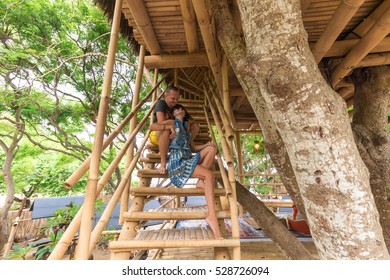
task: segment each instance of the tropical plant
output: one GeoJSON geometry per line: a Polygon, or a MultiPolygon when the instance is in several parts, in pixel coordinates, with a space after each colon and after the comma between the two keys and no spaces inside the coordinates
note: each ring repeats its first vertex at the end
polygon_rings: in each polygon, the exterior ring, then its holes
{"type": "Polygon", "coordinates": [[[4,258],[9,260],[12,259],[21,259],[25,260],[27,255],[33,248],[31,245],[24,247],[19,245],[15,245],[12,247],[13,251],[8,254],[8,255],[4,258]]]}

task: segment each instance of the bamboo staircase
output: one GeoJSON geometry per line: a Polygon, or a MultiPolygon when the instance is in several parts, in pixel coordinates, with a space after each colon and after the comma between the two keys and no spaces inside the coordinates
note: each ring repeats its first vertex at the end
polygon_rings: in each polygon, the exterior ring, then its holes
{"type": "MultiPolygon", "coordinates": [[[[123,223],[121,232],[117,241],[112,241],[109,247],[111,254],[111,259],[117,260],[138,259],[147,251],[152,252],[153,257],[149,256],[150,259],[155,259],[166,250],[177,248],[184,250],[191,250],[196,255],[189,254],[187,258],[192,259],[199,258],[196,253],[212,248],[214,252],[213,259],[240,259],[240,241],[239,236],[228,236],[225,225],[224,219],[231,219],[231,209],[235,209],[236,199],[225,199],[231,196],[231,191],[220,185],[215,190],[216,213],[223,239],[219,240],[214,239],[213,233],[209,227],[200,226],[189,228],[173,228],[178,220],[201,220],[206,218],[207,210],[206,206],[188,207],[181,205],[181,200],[186,197],[204,195],[204,191],[187,185],[180,189],[171,186],[167,187],[151,187],[152,179],[167,178],[167,174],[159,174],[156,168],[160,162],[160,156],[158,152],[158,146],[151,144],[146,145],[147,155],[139,159],[144,168],[138,171],[139,185],[129,190],[132,198],[130,209],[122,215],[123,223]],[[145,203],[150,199],[169,197],[170,204],[153,211],[143,211],[145,203]],[[156,221],[157,219],[164,222],[156,229],[143,229],[143,224],[148,221],[156,221]]],[[[180,103],[184,105],[191,115],[200,126],[199,132],[195,140],[198,145],[210,141],[209,124],[206,118],[203,100],[181,100],[180,103]]],[[[232,223],[232,231],[238,232],[238,220],[233,218],[232,223]]],[[[222,176],[221,172],[216,170],[216,176],[222,176]]],[[[204,258],[211,258],[207,253],[204,258]]],[[[195,180],[190,178],[189,182],[195,180]]]]}

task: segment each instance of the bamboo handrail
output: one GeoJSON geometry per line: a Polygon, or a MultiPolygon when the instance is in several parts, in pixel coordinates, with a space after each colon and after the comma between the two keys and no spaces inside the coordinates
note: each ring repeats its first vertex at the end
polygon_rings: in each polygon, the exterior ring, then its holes
{"type": "Polygon", "coordinates": [[[79,240],[76,255],[76,259],[81,260],[87,260],[89,256],[88,252],[88,248],[92,226],[92,219],[94,212],[95,195],[99,173],[99,165],[101,157],[105,126],[108,110],[108,103],[110,98],[113,72],[120,23],[121,15],[122,0],[116,0],[113,20],[106,66],[104,75],[103,88],[100,102],[95,135],[94,140],[91,157],[90,170],[87,181],[86,192],[84,202],[84,208],[81,222],[79,240]]]}
{"type": "MultiPolygon", "coordinates": [[[[210,102],[211,100],[207,93],[205,93],[205,95],[209,103],[210,107],[218,133],[220,134],[220,139],[223,150],[229,151],[229,147],[226,140],[225,136],[223,133],[220,122],[219,121],[217,113],[214,107],[210,102]]],[[[233,160],[230,153],[224,154],[225,160],[227,165],[230,166],[234,165],[233,164],[233,160]]]]}
{"type": "Polygon", "coordinates": [[[336,10],[326,28],[316,43],[312,51],[317,64],[319,63],[335,41],[339,35],[354,15],[365,0],[353,0],[355,1],[347,0],[343,0],[339,5],[336,10]]]}
{"type": "MultiPolygon", "coordinates": [[[[103,144],[103,150],[105,150],[124,128],[141,107],[145,104],[156,89],[161,84],[171,71],[166,72],[161,79],[138,104],[122,121],[112,133],[106,139],[103,144]]],[[[65,188],[70,189],[77,183],[84,174],[88,171],[90,163],[91,158],[89,157],[81,164],[79,168],[74,171],[73,173],[64,183],[65,188]]]]}
{"type": "Polygon", "coordinates": [[[390,8],[388,8],[385,13],[381,16],[377,22],[363,38],[359,42],[348,54],[336,68],[333,72],[331,76],[332,84],[334,88],[356,65],[373,49],[373,48],[387,36],[390,31],[390,8]]]}
{"type": "MultiPolygon", "coordinates": [[[[146,122],[150,113],[151,113],[157,101],[157,99],[151,106],[150,110],[146,113],[144,118],[141,122],[135,129],[123,146],[122,148],[114,159],[109,166],[98,182],[95,200],[96,200],[102,190],[104,186],[108,181],[115,169],[118,165],[120,161],[124,156],[129,145],[133,140],[136,135],[146,122]]],[[[61,259],[69,246],[72,239],[75,235],[80,226],[81,214],[83,210],[83,205],[77,213],[64,233],[51,254],[48,259],[50,260],[61,259]]],[[[159,97],[160,97],[164,94],[162,92],[159,97]]]]}
{"type": "Polygon", "coordinates": [[[197,34],[196,22],[196,18],[194,9],[192,5],[191,1],[185,0],[179,0],[182,14],[185,33],[188,49],[189,53],[191,53],[195,52],[199,50],[199,46],[197,34]]]}
{"type": "MultiPolygon", "coordinates": [[[[226,188],[226,195],[229,196],[230,196],[232,192],[230,183],[224,169],[221,157],[218,153],[217,155],[217,161],[221,175],[224,185],[225,190],[226,188]]],[[[204,110],[206,117],[207,124],[210,132],[211,137],[213,142],[216,143],[216,139],[212,129],[211,124],[209,120],[209,118],[206,107],[204,105],[204,110]]]]}
{"type": "MultiPolygon", "coordinates": [[[[127,186],[137,162],[142,153],[143,149],[149,138],[150,130],[145,135],[145,136],[141,144],[139,149],[132,159],[132,160],[127,167],[124,175],[120,183],[107,205],[102,215],[96,225],[92,233],[89,247],[89,251],[91,254],[99,240],[101,234],[105,228],[110,219],[110,217],[114,209],[122,194],[127,186]]],[[[126,209],[128,208],[128,205],[125,205],[126,209]]],[[[147,119],[147,116],[144,117],[147,119]]]]}
{"type": "MultiPolygon", "coordinates": [[[[233,141],[234,137],[234,133],[231,125],[231,121],[222,103],[218,94],[214,94],[213,97],[214,97],[213,100],[214,100],[219,112],[220,112],[220,116],[224,127],[227,140],[232,141],[233,141]]],[[[205,96],[206,95],[210,98],[209,94],[206,90],[205,92],[205,96]]]]}
{"type": "Polygon", "coordinates": [[[161,48],[156,36],[148,14],[142,0],[125,0],[131,12],[135,22],[151,54],[161,54],[161,48]]]}

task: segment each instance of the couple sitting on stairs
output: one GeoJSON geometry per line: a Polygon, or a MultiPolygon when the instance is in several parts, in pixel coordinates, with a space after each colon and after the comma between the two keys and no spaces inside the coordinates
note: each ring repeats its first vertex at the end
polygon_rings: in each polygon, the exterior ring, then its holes
{"type": "Polygon", "coordinates": [[[195,145],[194,139],[200,128],[189,115],[182,105],[178,104],[179,96],[179,89],[171,85],[165,90],[164,99],[158,101],[154,110],[154,118],[153,123],[150,127],[151,132],[150,141],[159,146],[161,160],[161,164],[158,170],[161,174],[165,174],[168,170],[168,175],[172,183],[179,188],[183,187],[189,178],[199,178],[196,187],[204,189],[208,212],[206,219],[211,228],[216,239],[222,239],[215,212],[214,194],[215,180],[215,174],[211,170],[217,150],[215,143],[209,142],[203,145],[195,145]],[[168,166],[167,161],[168,147],[169,151],[168,166]],[[192,152],[196,153],[193,157],[192,152]]]}

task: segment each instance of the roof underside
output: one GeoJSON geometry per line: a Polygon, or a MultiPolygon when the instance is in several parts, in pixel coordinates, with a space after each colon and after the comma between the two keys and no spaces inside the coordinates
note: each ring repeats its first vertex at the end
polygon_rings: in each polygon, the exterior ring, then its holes
{"type": "MultiPolygon", "coordinates": [[[[172,74],[169,79],[174,80],[183,93],[190,92],[202,99],[203,95],[202,83],[206,78],[209,82],[214,78],[212,68],[208,66],[214,64],[213,57],[221,58],[220,54],[211,53],[207,46],[209,39],[204,37],[215,38],[215,28],[212,21],[207,20],[208,7],[202,7],[203,1],[177,0],[123,0],[122,12],[129,26],[122,26],[122,33],[126,30],[132,32],[137,45],[145,45],[147,52],[145,59],[145,66],[150,69],[156,68],[163,69],[177,69],[176,74],[172,74]],[[199,22],[204,23],[200,27],[199,22]],[[207,28],[203,29],[205,24],[207,28]]],[[[338,74],[332,73],[340,63],[348,63],[344,67],[353,67],[374,66],[388,64],[387,56],[390,49],[390,40],[388,36],[390,15],[390,1],[369,0],[365,1],[345,1],[301,0],[302,13],[304,26],[307,32],[310,45],[316,61],[330,72],[330,82],[334,88],[346,101],[348,106],[353,105],[353,85],[342,80],[349,74],[345,73],[338,74]],[[355,57],[362,57],[362,59],[345,59],[349,53],[356,53],[355,57]],[[376,37],[369,38],[375,31],[376,37]],[[364,50],[360,46],[364,42],[364,50]]],[[[257,126],[258,122],[249,103],[234,74],[229,67],[229,88],[230,102],[234,116],[233,123],[236,129],[251,129],[257,126]]],[[[236,0],[229,1],[236,28],[240,31],[241,22],[236,0]]],[[[112,14],[113,1],[99,1],[109,15],[112,14]]]]}

